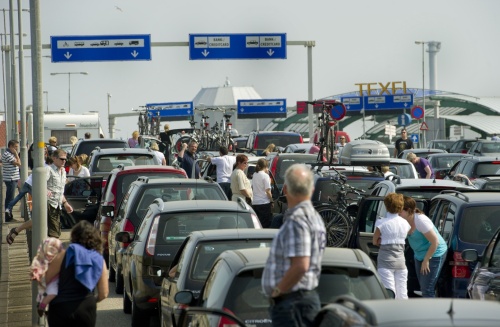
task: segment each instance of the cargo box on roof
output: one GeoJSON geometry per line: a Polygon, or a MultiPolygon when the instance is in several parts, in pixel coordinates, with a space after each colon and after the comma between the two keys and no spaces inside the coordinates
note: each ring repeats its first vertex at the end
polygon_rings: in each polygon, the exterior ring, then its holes
{"type": "Polygon", "coordinates": [[[389,151],[386,145],[378,141],[368,140],[356,140],[350,142],[345,145],[340,154],[340,162],[344,165],[353,165],[376,166],[390,163],[390,158],[389,151]]]}

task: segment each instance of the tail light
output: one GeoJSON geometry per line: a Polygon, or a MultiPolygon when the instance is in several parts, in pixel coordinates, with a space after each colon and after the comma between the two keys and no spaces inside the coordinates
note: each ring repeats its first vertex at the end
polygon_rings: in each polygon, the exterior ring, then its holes
{"type": "Polygon", "coordinates": [[[256,136],[254,141],[253,148],[255,150],[257,150],[258,146],[258,136],[256,136]]]}
{"type": "Polygon", "coordinates": [[[207,128],[209,128],[209,123],[207,122],[203,125],[207,128]]]}
{"type": "MultiPolygon", "coordinates": [[[[236,327],[237,325],[234,321],[226,317],[221,317],[219,322],[218,327],[236,327]]],[[[232,311],[226,308],[223,308],[222,310],[230,314],[235,315],[232,311]]]]}
{"type": "MultiPolygon", "coordinates": [[[[129,221],[131,220],[125,219],[124,224],[124,231],[128,232],[131,234],[131,238],[133,238],[135,233],[135,230],[133,224],[129,221]]],[[[130,243],[122,243],[122,248],[124,249],[128,247],[130,243]]]]}
{"type": "Polygon", "coordinates": [[[227,126],[228,130],[231,131],[232,129],[232,123],[228,123],[227,126]]]}
{"type": "Polygon", "coordinates": [[[466,154],[468,153],[468,149],[463,149],[462,148],[461,153],[466,154]]]}
{"type": "Polygon", "coordinates": [[[461,254],[461,252],[453,252],[453,261],[450,261],[450,266],[452,266],[452,277],[455,278],[469,278],[471,274],[470,268],[469,267],[469,263],[462,259],[461,254]]]}
{"type": "Polygon", "coordinates": [[[271,171],[274,176],[276,176],[277,164],[279,158],[277,157],[279,156],[277,156],[273,158],[273,161],[271,167],[271,171]]]}
{"type": "Polygon", "coordinates": [[[146,244],[146,254],[151,255],[149,256],[154,256],[155,252],[155,248],[157,235],[159,222],[159,216],[158,216],[154,218],[151,229],[146,244]]]}
{"type": "Polygon", "coordinates": [[[303,140],[303,138],[301,134],[299,138],[299,143],[304,143],[303,140]]]}

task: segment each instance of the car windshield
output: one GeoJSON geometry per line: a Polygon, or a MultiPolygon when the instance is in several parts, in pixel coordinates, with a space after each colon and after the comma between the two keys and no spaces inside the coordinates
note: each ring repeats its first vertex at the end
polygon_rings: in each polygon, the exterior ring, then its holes
{"type": "Polygon", "coordinates": [[[220,187],[216,184],[201,184],[194,187],[191,185],[184,185],[166,186],[159,183],[147,188],[142,195],[140,199],[137,203],[136,213],[138,217],[143,217],[151,203],[157,198],[161,198],[164,202],[168,202],[186,200],[228,200],[220,187]]]}
{"type": "MultiPolygon", "coordinates": [[[[203,242],[196,247],[195,254],[191,261],[193,265],[191,270],[190,279],[195,280],[204,280],[206,279],[213,264],[218,256],[223,252],[227,250],[235,250],[253,248],[269,248],[272,242],[272,239],[265,240],[259,239],[230,239],[232,240],[217,241],[203,242]]],[[[182,267],[178,267],[178,271],[182,270],[182,267]]]]}
{"type": "Polygon", "coordinates": [[[102,149],[115,148],[129,148],[128,143],[125,141],[121,141],[117,140],[116,142],[84,142],[80,143],[76,150],[76,152],[74,156],[80,155],[80,154],[84,153],[89,155],[95,147],[98,147],[102,149]]]}
{"type": "Polygon", "coordinates": [[[296,143],[300,143],[300,135],[284,135],[270,134],[268,135],[258,135],[257,138],[257,148],[260,149],[266,149],[269,144],[273,144],[276,146],[286,147],[287,145],[296,143]]]}
{"type": "Polygon", "coordinates": [[[459,237],[464,242],[486,245],[487,243],[493,236],[500,225],[500,206],[478,206],[476,207],[469,207],[464,210],[459,231],[459,237]]]}
{"type": "Polygon", "coordinates": [[[237,228],[254,228],[250,212],[211,211],[203,212],[186,212],[167,214],[163,214],[161,217],[158,235],[157,244],[162,245],[167,245],[180,244],[192,231],[237,228]]]}
{"type": "Polygon", "coordinates": [[[390,171],[399,176],[403,179],[413,179],[416,177],[413,169],[412,164],[393,164],[391,163],[390,167],[390,171]]]}
{"type": "Polygon", "coordinates": [[[296,163],[310,163],[315,161],[316,157],[315,155],[297,155],[294,158],[276,157],[272,160],[278,160],[278,162],[275,173],[275,178],[277,183],[279,184],[283,184],[284,182],[284,176],[287,169],[292,165],[296,163]]]}
{"type": "Polygon", "coordinates": [[[482,145],[481,149],[481,153],[500,153],[500,142],[495,142],[493,143],[486,143],[482,145]]]}
{"type": "Polygon", "coordinates": [[[430,162],[432,167],[436,169],[443,169],[450,168],[457,162],[462,158],[459,156],[441,156],[439,157],[431,157],[430,162]]]}
{"type": "Polygon", "coordinates": [[[472,177],[476,178],[482,176],[495,175],[500,168],[500,161],[494,163],[490,162],[478,163],[475,168],[475,171],[472,177]]]}
{"type": "Polygon", "coordinates": [[[115,168],[119,166],[149,165],[154,165],[154,155],[133,155],[119,154],[121,155],[100,156],[96,164],[94,164],[94,172],[109,172],[115,168]]]}

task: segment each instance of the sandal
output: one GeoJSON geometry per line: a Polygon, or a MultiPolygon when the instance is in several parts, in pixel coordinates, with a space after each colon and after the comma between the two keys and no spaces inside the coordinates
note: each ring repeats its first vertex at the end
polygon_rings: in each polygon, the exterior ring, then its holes
{"type": "Polygon", "coordinates": [[[6,241],[10,246],[13,243],[15,238],[18,234],[18,231],[17,233],[16,228],[12,228],[9,233],[6,237],[6,241]]]}

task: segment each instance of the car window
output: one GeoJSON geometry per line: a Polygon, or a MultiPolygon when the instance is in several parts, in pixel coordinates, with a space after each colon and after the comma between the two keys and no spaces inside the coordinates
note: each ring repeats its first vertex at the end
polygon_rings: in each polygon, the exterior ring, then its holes
{"type": "Polygon", "coordinates": [[[226,282],[233,279],[232,272],[224,260],[220,259],[215,262],[212,269],[207,278],[204,287],[202,295],[201,300],[200,306],[209,307],[214,306],[214,303],[208,302],[207,299],[212,299],[216,301],[224,296],[222,293],[224,289],[221,285],[217,285],[217,281],[221,281],[226,282]],[[219,277],[216,280],[215,277],[219,277]]]}
{"type": "Polygon", "coordinates": [[[179,244],[188,235],[193,231],[204,230],[226,229],[231,228],[254,228],[250,212],[239,212],[241,213],[218,211],[209,211],[207,212],[183,212],[172,214],[163,214],[164,219],[160,220],[159,233],[160,238],[156,243],[160,245],[179,244]]]}
{"type": "Polygon", "coordinates": [[[321,272],[321,277],[319,282],[318,291],[321,303],[324,305],[332,302],[332,300],[341,295],[347,295],[352,296],[360,300],[379,299],[386,298],[380,283],[373,272],[368,270],[352,268],[330,267],[323,266],[321,272]],[[331,285],[335,285],[335,287],[331,287],[331,285]]]}
{"type": "Polygon", "coordinates": [[[153,155],[114,155],[110,156],[101,156],[93,166],[93,172],[108,172],[119,166],[149,165],[153,165],[155,164],[153,155]]]}
{"type": "Polygon", "coordinates": [[[286,147],[287,145],[296,143],[300,143],[300,135],[286,135],[271,134],[267,135],[260,135],[256,136],[257,148],[262,149],[266,149],[269,144],[273,144],[276,146],[286,147]]]}
{"type": "Polygon", "coordinates": [[[117,212],[117,217],[115,218],[121,217],[121,218],[125,217],[127,210],[128,212],[129,203],[131,203],[129,200],[131,195],[136,187],[138,186],[133,184],[123,198],[120,204],[117,212]]]}
{"type": "Polygon", "coordinates": [[[442,236],[445,241],[449,240],[452,234],[454,226],[455,220],[456,209],[457,209],[455,204],[446,201],[442,201],[442,203],[439,208],[437,214],[434,219],[435,224],[439,232],[442,236]]]}
{"type": "Polygon", "coordinates": [[[459,234],[460,239],[464,242],[470,243],[481,244],[485,245],[489,241],[500,226],[500,206],[478,206],[476,207],[469,207],[464,209],[460,225],[459,234]]]}
{"type": "Polygon", "coordinates": [[[457,156],[454,157],[443,157],[433,158],[436,159],[432,161],[432,167],[435,168],[450,168],[461,158],[457,156]]]}
{"type": "Polygon", "coordinates": [[[500,268],[500,239],[497,239],[497,241],[491,255],[491,260],[490,258],[489,266],[492,267],[500,268]]]}
{"type": "Polygon", "coordinates": [[[192,280],[204,281],[207,277],[214,262],[221,253],[227,250],[235,250],[251,248],[266,248],[270,247],[272,240],[246,239],[234,239],[231,240],[203,242],[196,247],[194,256],[191,261],[193,264],[189,278],[192,280]]]}
{"type": "Polygon", "coordinates": [[[477,164],[474,171],[472,175],[472,177],[476,177],[488,175],[495,175],[498,170],[500,167],[500,160],[498,163],[484,162],[477,163],[477,164]]]}
{"type": "Polygon", "coordinates": [[[81,142],[76,149],[75,154],[72,156],[76,156],[79,155],[83,153],[88,154],[90,154],[94,148],[98,146],[102,149],[115,148],[122,148],[124,147],[128,148],[129,147],[126,141],[108,142],[101,142],[95,141],[97,142],[81,142]]]}
{"type": "Polygon", "coordinates": [[[398,165],[391,164],[390,167],[390,171],[399,176],[403,179],[413,179],[416,177],[413,169],[413,165],[411,164],[396,164],[398,165]]]}

